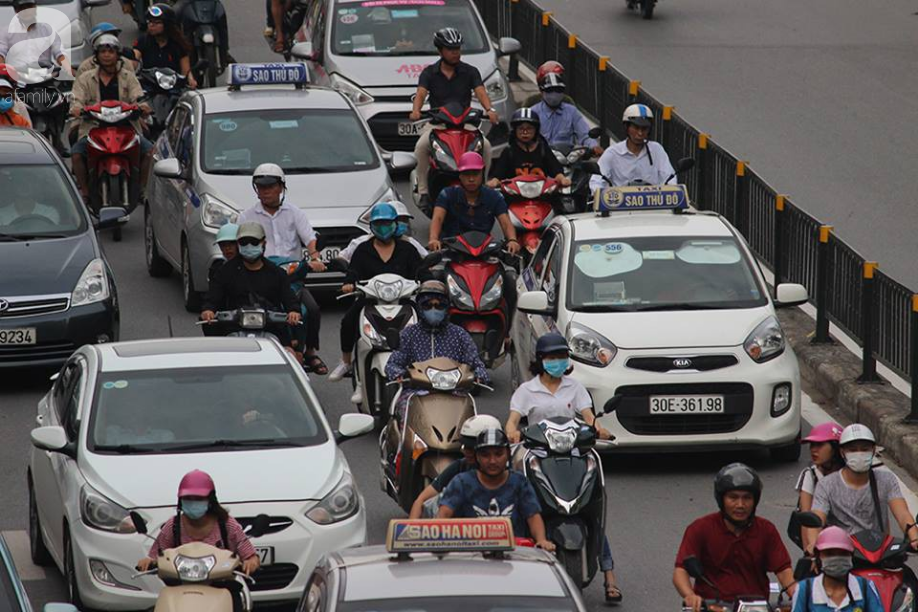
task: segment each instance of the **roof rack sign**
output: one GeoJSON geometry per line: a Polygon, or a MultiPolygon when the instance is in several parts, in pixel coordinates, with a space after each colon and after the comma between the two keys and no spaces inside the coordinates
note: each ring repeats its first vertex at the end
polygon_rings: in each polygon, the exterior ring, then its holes
{"type": "Polygon", "coordinates": [[[435,553],[452,552],[470,552],[483,551],[492,552],[513,550],[515,542],[511,523],[509,517],[496,517],[473,519],[437,519],[425,520],[395,519],[390,521],[386,541],[387,551],[394,553],[431,552],[435,553]]]}
{"type": "Polygon", "coordinates": [[[309,83],[309,76],[308,69],[305,63],[282,63],[242,64],[230,64],[227,82],[230,87],[235,89],[249,85],[264,85],[291,84],[301,87],[309,83]]]}
{"type": "Polygon", "coordinates": [[[646,185],[611,187],[598,190],[594,202],[594,210],[601,213],[634,211],[639,210],[682,210],[688,208],[689,200],[686,185],[646,185]]]}

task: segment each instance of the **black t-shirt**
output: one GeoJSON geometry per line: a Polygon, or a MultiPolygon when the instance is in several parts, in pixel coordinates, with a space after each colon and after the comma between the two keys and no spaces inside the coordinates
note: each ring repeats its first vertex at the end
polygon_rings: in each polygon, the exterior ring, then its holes
{"type": "Polygon", "coordinates": [[[457,102],[464,108],[471,106],[471,97],[473,90],[483,84],[480,72],[477,68],[460,61],[455,68],[455,73],[452,79],[448,79],[440,69],[442,59],[422,70],[418,84],[429,91],[428,100],[430,108],[438,108],[450,102],[457,102]]]}
{"type": "Polygon", "coordinates": [[[143,64],[143,68],[170,68],[179,73],[181,72],[180,59],[188,55],[184,50],[179,43],[172,39],[168,39],[166,45],[160,46],[154,37],[143,33],[134,44],[134,49],[138,50],[141,54],[143,64]]]}
{"type": "Polygon", "coordinates": [[[563,168],[544,138],[539,136],[539,144],[534,151],[523,150],[514,139],[504,150],[496,163],[492,165],[491,176],[503,180],[522,175],[535,175],[553,178],[563,172],[563,168]]]}
{"type": "Polygon", "coordinates": [[[367,280],[379,274],[386,273],[396,274],[409,279],[416,278],[422,261],[419,252],[409,243],[402,240],[394,240],[395,248],[389,260],[384,263],[374,245],[374,239],[370,239],[358,245],[351,257],[345,283],[353,283],[358,280],[367,280]]]}
{"type": "Polygon", "coordinates": [[[258,270],[253,271],[246,268],[241,257],[236,257],[226,263],[214,273],[204,303],[203,310],[220,310],[254,306],[267,307],[285,312],[299,312],[299,307],[286,272],[266,259],[263,259],[263,266],[258,270]]]}
{"type": "Polygon", "coordinates": [[[107,86],[100,76],[99,81],[100,101],[113,100],[120,100],[119,89],[119,83],[117,74],[114,74],[107,86]]]}

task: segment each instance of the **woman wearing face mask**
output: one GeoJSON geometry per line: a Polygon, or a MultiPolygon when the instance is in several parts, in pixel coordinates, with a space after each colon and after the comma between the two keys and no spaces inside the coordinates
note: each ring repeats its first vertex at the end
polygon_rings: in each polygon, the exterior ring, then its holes
{"type": "Polygon", "coordinates": [[[30,128],[31,124],[28,119],[17,112],[16,107],[16,84],[14,80],[7,75],[4,70],[4,74],[0,74],[0,127],[17,127],[30,128]]]}
{"type": "Polygon", "coordinates": [[[193,470],[185,475],[181,480],[178,491],[179,500],[176,515],[165,523],[146,557],[137,562],[137,570],[146,571],[153,567],[158,556],[165,550],[192,542],[203,542],[219,548],[233,551],[242,561],[244,574],[250,575],[260,567],[260,560],[253,545],[244,532],[242,527],[218,502],[213,481],[208,474],[200,470],[193,470]]]}
{"type": "Polygon", "coordinates": [[[822,531],[815,543],[816,559],[819,574],[800,583],[794,595],[792,612],[883,612],[884,608],[874,584],[868,579],[852,574],[854,545],[848,535],[842,528],[832,526],[822,531]]]}
{"type": "MultiPolygon", "coordinates": [[[[838,526],[850,534],[862,531],[874,531],[880,533],[890,533],[888,512],[892,513],[913,550],[918,550],[918,527],[913,523],[897,477],[890,470],[872,468],[876,449],[875,437],[869,428],[861,424],[851,424],[844,429],[840,437],[840,447],[845,463],[844,467],[820,480],[815,489],[812,509],[826,524],[838,526]]],[[[805,529],[804,536],[805,549],[811,556],[819,529],[805,529]]]]}
{"type": "MultiPolygon", "coordinates": [[[[798,478],[795,488],[798,493],[797,511],[808,511],[812,509],[813,496],[818,481],[827,475],[836,472],[844,466],[844,460],[841,455],[839,443],[843,427],[833,422],[826,422],[812,428],[808,436],[801,441],[809,444],[812,464],[803,470],[798,478]]],[[[788,535],[798,546],[802,546],[802,534],[803,528],[793,520],[788,531],[788,535]]]]}

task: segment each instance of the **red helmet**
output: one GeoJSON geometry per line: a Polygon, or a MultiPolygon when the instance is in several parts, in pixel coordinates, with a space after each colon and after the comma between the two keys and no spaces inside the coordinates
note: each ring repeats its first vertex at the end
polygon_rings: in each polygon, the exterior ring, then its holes
{"type": "Polygon", "coordinates": [[[11,66],[4,63],[0,63],[0,78],[5,78],[14,83],[14,84],[18,84],[19,80],[18,74],[14,67],[11,66]]]}
{"type": "Polygon", "coordinates": [[[547,74],[553,73],[561,76],[564,74],[565,70],[562,64],[553,60],[549,60],[540,65],[536,74],[536,82],[540,83],[547,74]]]}
{"type": "Polygon", "coordinates": [[[473,152],[465,152],[459,157],[457,172],[478,171],[484,170],[485,166],[483,159],[480,154],[473,152]]]}
{"type": "Polygon", "coordinates": [[[187,496],[204,497],[208,497],[215,492],[215,485],[210,475],[203,471],[199,470],[192,470],[183,477],[180,483],[178,491],[178,497],[181,498],[187,496]]]}

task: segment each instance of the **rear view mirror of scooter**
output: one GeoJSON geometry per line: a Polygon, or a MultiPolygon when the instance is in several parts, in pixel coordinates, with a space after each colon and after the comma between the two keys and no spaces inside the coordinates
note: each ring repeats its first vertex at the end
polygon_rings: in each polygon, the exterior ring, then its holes
{"type": "Polygon", "coordinates": [[[143,518],[139,513],[135,511],[131,511],[129,514],[133,525],[137,533],[144,535],[148,535],[148,530],[146,522],[143,518]]]}
{"type": "Polygon", "coordinates": [[[823,520],[816,514],[812,512],[798,511],[794,511],[793,516],[801,526],[809,528],[823,528],[823,520]]]}

